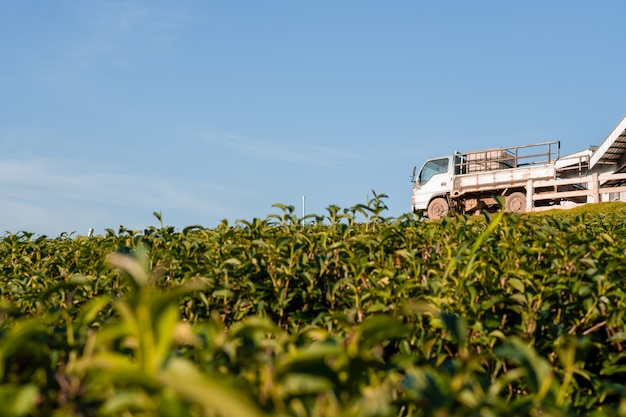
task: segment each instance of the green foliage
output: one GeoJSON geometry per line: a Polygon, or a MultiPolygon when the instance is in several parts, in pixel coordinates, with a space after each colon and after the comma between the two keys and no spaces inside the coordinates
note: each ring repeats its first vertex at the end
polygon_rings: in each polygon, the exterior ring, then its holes
{"type": "Polygon", "coordinates": [[[154,213],[160,225],[143,230],[107,229],[106,236],[36,237],[29,233],[6,234],[0,241],[2,275],[0,314],[0,415],[13,416],[243,416],[529,416],[626,415],[625,385],[626,297],[622,282],[626,269],[626,210],[623,206],[595,204],[591,210],[528,215],[502,213],[421,222],[412,215],[386,219],[384,196],[374,193],[372,200],[345,210],[331,205],[326,216],[297,217],[292,206],[276,205],[280,213],[230,225],[225,221],[213,229],[193,225],[181,231],[163,225],[161,213],[154,213]]]}

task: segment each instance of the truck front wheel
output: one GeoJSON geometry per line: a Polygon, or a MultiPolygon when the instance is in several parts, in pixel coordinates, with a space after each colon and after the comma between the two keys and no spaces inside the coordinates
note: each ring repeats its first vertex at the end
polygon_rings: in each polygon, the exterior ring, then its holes
{"type": "Polygon", "coordinates": [[[505,204],[505,210],[508,212],[514,212],[518,213],[526,211],[526,195],[521,192],[515,192],[507,196],[505,204]]]}
{"type": "Polygon", "coordinates": [[[449,209],[449,204],[445,198],[434,198],[429,204],[427,210],[428,218],[433,220],[437,220],[442,218],[448,213],[449,209]]]}

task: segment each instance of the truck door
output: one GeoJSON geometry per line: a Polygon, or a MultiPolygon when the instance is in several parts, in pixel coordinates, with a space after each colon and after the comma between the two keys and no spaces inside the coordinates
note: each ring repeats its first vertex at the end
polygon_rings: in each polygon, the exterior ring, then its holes
{"type": "Polygon", "coordinates": [[[432,197],[437,196],[446,195],[452,188],[452,157],[444,157],[429,160],[425,162],[416,179],[413,190],[413,210],[425,210],[432,197]]]}

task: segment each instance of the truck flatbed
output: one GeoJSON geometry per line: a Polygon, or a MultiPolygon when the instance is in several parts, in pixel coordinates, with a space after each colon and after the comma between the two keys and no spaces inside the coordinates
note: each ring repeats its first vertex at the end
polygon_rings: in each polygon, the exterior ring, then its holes
{"type": "Polygon", "coordinates": [[[468,193],[481,191],[487,188],[501,189],[512,188],[525,187],[529,180],[547,180],[556,179],[556,169],[553,163],[548,165],[529,166],[489,171],[479,172],[472,174],[456,175],[453,180],[453,186],[451,194],[454,198],[468,193]]]}

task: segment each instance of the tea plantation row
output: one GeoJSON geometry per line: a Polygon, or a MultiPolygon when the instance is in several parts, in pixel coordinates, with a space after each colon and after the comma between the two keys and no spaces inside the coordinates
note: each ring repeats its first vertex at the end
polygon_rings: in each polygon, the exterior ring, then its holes
{"type": "Polygon", "coordinates": [[[0,317],[0,415],[7,416],[443,416],[566,416],[589,415],[626,416],[626,208],[619,204],[594,205],[589,212],[571,211],[537,215],[498,214],[423,222],[411,215],[386,219],[383,195],[346,210],[331,205],[326,215],[296,218],[292,207],[277,205],[281,214],[209,228],[192,226],[180,231],[162,224],[142,230],[107,230],[107,235],[45,237],[23,232],[5,234],[0,240],[0,263],[2,270],[0,317]]]}

